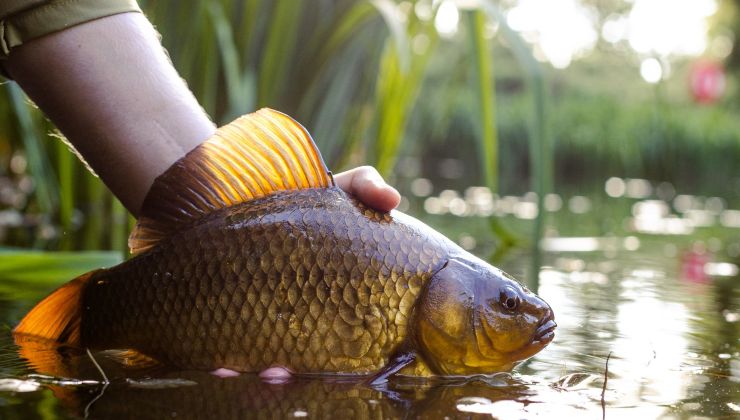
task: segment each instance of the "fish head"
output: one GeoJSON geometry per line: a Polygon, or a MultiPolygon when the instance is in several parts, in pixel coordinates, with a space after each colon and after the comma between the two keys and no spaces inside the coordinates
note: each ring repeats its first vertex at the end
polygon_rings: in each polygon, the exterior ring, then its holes
{"type": "Polygon", "coordinates": [[[446,375],[462,375],[487,374],[511,370],[517,363],[530,357],[544,348],[554,337],[555,324],[553,312],[547,303],[502,271],[474,257],[469,258],[451,258],[433,275],[420,299],[417,309],[417,338],[421,352],[433,370],[446,375]]]}

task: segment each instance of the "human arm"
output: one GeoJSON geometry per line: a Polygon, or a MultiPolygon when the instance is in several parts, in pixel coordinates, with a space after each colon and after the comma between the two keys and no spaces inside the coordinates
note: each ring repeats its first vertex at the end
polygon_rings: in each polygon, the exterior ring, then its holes
{"type": "Polygon", "coordinates": [[[134,215],[138,215],[141,204],[154,179],[178,159],[214,133],[215,127],[170,63],[149,21],[141,13],[122,13],[87,22],[31,41],[13,49],[4,65],[8,72],[56,125],[108,187],[134,215]]]}
{"type": "MultiPolygon", "coordinates": [[[[121,13],[80,24],[33,40],[13,49],[3,66],[57,126],[108,187],[134,215],[138,215],[142,202],[154,180],[177,160],[213,134],[215,127],[177,73],[159,42],[158,36],[149,21],[140,13],[121,13]]],[[[361,167],[336,175],[337,184],[346,191],[354,193],[367,204],[380,210],[390,210],[396,206],[400,198],[397,191],[385,183],[374,168],[361,167]]]]}

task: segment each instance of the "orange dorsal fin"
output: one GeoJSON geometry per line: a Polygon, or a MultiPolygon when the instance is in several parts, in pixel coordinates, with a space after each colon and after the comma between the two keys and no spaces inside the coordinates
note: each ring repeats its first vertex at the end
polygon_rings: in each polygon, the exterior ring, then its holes
{"type": "Polygon", "coordinates": [[[333,186],[333,182],[315,144],[306,129],[287,115],[266,108],[241,117],[227,125],[219,128],[215,134],[175,163],[155,180],[144,201],[139,219],[129,239],[129,246],[134,254],[150,248],[163,238],[216,210],[242,203],[280,191],[333,186]]]}
{"type": "Polygon", "coordinates": [[[82,307],[82,291],[97,270],[85,274],[61,286],[40,302],[25,316],[13,331],[14,335],[27,335],[74,346],[80,346],[80,330],[82,307]]]}

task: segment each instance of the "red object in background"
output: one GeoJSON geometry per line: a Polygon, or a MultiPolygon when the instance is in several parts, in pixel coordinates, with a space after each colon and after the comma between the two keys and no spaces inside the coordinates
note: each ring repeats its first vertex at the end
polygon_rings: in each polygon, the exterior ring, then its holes
{"type": "Polygon", "coordinates": [[[710,104],[716,102],[724,93],[726,85],[726,78],[724,70],[721,64],[717,62],[706,60],[700,60],[694,64],[689,75],[691,92],[695,101],[699,103],[710,104]]]}
{"type": "Polygon", "coordinates": [[[710,280],[705,271],[705,266],[710,260],[710,256],[702,250],[690,250],[683,253],[681,257],[681,270],[682,278],[685,280],[696,283],[706,283],[710,280]]]}

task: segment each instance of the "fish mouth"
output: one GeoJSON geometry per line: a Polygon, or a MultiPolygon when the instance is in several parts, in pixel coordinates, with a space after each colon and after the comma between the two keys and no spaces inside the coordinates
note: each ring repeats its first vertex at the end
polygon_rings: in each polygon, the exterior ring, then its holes
{"type": "Polygon", "coordinates": [[[554,336],[554,331],[557,325],[554,319],[554,315],[552,311],[548,309],[548,313],[543,317],[538,326],[535,332],[534,339],[533,341],[542,343],[546,344],[553,340],[554,336]]]}

